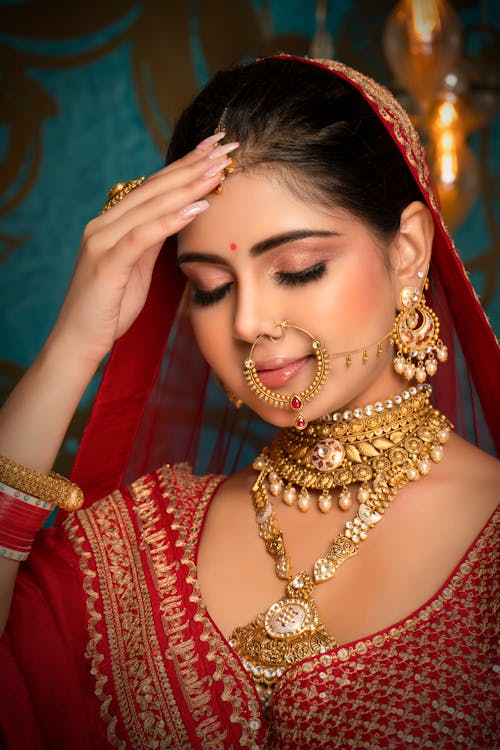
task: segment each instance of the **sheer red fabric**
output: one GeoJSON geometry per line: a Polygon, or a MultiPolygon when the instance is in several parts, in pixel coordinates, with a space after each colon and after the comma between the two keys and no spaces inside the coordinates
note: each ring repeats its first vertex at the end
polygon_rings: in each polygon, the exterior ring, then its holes
{"type": "MultiPolygon", "coordinates": [[[[244,447],[257,445],[259,432],[248,413],[234,414],[215,397],[208,370],[197,349],[182,302],[184,283],[175,265],[175,239],[170,239],[165,245],[156,266],[150,293],[144,309],[133,326],[114,346],[75,462],[72,479],[85,489],[86,502],[90,503],[129,480],[166,462],[188,461],[202,469],[230,472],[245,458],[244,447]],[[213,450],[200,450],[200,440],[204,434],[213,450]],[[201,452],[205,464],[198,462],[201,452]]],[[[303,64],[320,66],[350,83],[366,100],[384,124],[407,163],[434,218],[435,234],[430,275],[429,301],[440,317],[442,338],[451,350],[447,366],[441,366],[434,380],[435,405],[454,422],[458,432],[477,444],[490,450],[500,448],[499,403],[496,392],[500,369],[497,342],[442,219],[422,146],[409,118],[389,92],[371,80],[339,63],[294,58],[303,64]]]]}

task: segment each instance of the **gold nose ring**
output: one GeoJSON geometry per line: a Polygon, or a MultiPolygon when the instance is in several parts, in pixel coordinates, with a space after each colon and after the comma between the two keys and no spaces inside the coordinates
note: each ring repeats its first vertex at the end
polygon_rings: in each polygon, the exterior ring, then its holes
{"type": "Polygon", "coordinates": [[[257,396],[276,408],[290,408],[296,413],[295,426],[297,430],[303,430],[307,425],[307,421],[302,412],[305,403],[312,400],[323,387],[326,382],[329,369],[329,361],[330,357],[322,342],[307,331],[286,321],[275,323],[283,329],[283,336],[275,340],[267,334],[260,334],[252,344],[249,355],[243,363],[244,375],[248,386],[257,396]],[[292,328],[306,335],[310,339],[312,352],[316,360],[316,373],[311,384],[302,391],[282,395],[266,387],[259,378],[254,358],[254,351],[258,343],[265,337],[273,341],[280,341],[284,336],[286,327],[292,328]]]}
{"type": "Polygon", "coordinates": [[[274,337],[269,335],[269,339],[274,343],[276,343],[280,341],[284,338],[286,333],[285,329],[288,324],[288,323],[287,319],[282,321],[276,322],[272,325],[280,327],[282,332],[280,337],[274,337]]]}

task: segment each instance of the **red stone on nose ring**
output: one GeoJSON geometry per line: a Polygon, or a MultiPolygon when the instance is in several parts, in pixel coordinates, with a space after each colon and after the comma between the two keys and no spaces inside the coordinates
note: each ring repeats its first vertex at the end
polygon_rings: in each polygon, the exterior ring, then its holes
{"type": "Polygon", "coordinates": [[[298,413],[295,420],[295,428],[302,431],[307,425],[307,421],[302,412],[304,404],[314,398],[325,385],[329,369],[329,362],[330,358],[326,349],[321,342],[304,329],[293,325],[284,320],[276,324],[281,326],[284,335],[277,340],[267,334],[261,334],[255,340],[252,346],[248,357],[244,362],[244,375],[250,389],[256,393],[258,398],[277,408],[290,408],[298,413]],[[303,333],[311,339],[311,347],[316,360],[317,369],[311,384],[301,392],[282,395],[271,390],[264,385],[258,375],[253,356],[256,345],[265,335],[275,343],[280,341],[284,336],[286,327],[290,327],[303,333]]]}

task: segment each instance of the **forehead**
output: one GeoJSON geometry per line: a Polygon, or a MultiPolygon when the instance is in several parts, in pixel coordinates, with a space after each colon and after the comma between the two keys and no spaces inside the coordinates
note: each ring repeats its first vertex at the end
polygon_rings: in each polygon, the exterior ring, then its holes
{"type": "Polygon", "coordinates": [[[224,181],[222,193],[211,193],[206,197],[210,205],[209,209],[197,217],[184,229],[178,235],[178,252],[198,250],[221,249],[235,244],[239,247],[249,247],[267,237],[296,229],[330,229],[334,228],[338,231],[349,222],[358,221],[342,209],[330,208],[300,199],[284,186],[266,175],[246,172],[233,175],[224,181]]]}

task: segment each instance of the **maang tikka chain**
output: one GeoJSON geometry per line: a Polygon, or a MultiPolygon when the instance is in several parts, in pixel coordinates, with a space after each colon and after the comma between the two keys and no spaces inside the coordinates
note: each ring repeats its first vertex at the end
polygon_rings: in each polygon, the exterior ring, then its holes
{"type": "Polygon", "coordinates": [[[297,413],[294,424],[297,430],[304,430],[308,423],[302,412],[305,403],[312,400],[325,385],[329,369],[329,355],[322,342],[307,331],[284,320],[276,324],[282,328],[282,336],[278,338],[265,334],[259,335],[253,343],[248,357],[244,362],[244,374],[249,388],[257,394],[258,398],[277,408],[290,408],[297,413]],[[281,341],[286,336],[286,328],[291,328],[304,334],[311,339],[311,348],[316,360],[316,372],[312,382],[308,387],[301,391],[283,395],[269,389],[261,381],[258,374],[254,358],[254,351],[257,345],[263,338],[267,338],[274,343],[281,341]]]}
{"type": "MultiPolygon", "coordinates": [[[[220,176],[220,181],[218,185],[214,191],[217,195],[223,192],[223,183],[226,178],[236,169],[236,157],[232,155],[228,157],[231,161],[229,165],[221,171],[220,176]]],[[[228,108],[226,106],[222,113],[215,130],[214,135],[218,133],[225,132],[226,128],[226,120],[228,108]]]]}

